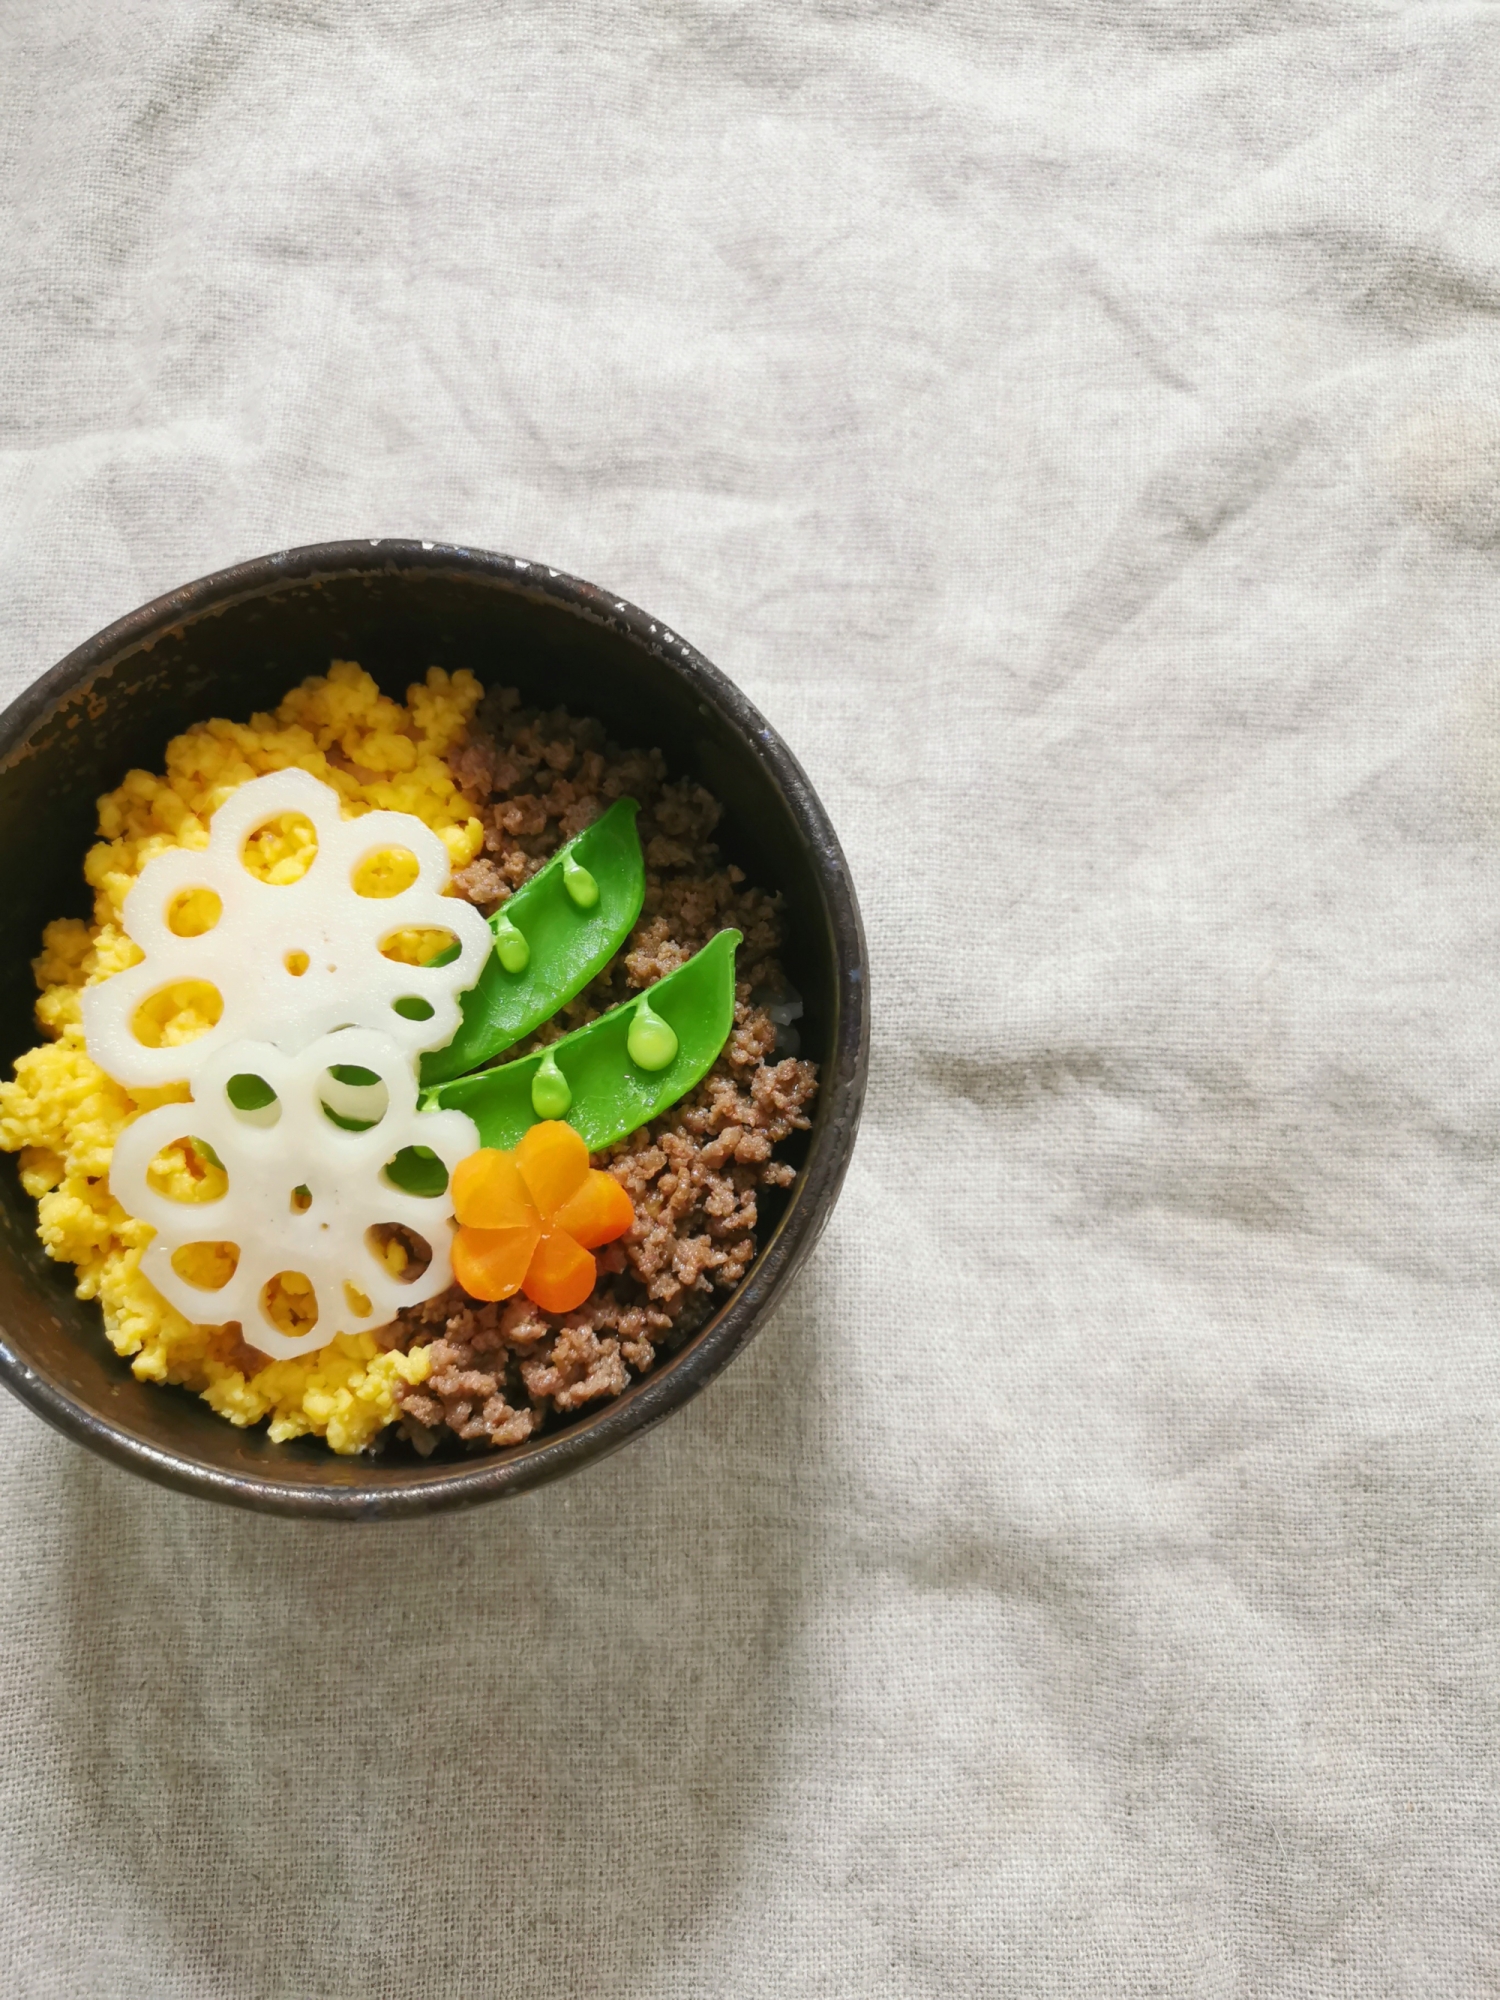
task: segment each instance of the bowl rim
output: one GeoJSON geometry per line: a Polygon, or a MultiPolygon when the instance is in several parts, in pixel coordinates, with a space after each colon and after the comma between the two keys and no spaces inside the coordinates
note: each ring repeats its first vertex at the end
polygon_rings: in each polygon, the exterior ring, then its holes
{"type": "Polygon", "coordinates": [[[670,627],[614,593],[545,563],[447,542],[377,537],[308,544],[249,559],[165,592],[98,631],[27,687],[0,715],[0,769],[7,768],[29,736],[92,679],[177,627],[295,585],[346,575],[456,571],[500,589],[554,603],[584,620],[612,628],[669,665],[701,701],[718,710],[768,770],[802,835],[823,904],[835,957],[834,1028],[830,1057],[823,1067],[808,1153],[786,1209],[740,1285],[678,1356],[569,1429],[508,1453],[448,1463],[405,1486],[366,1489],[353,1482],[320,1487],[230,1471],[144,1439],[85,1403],[18,1353],[0,1326],[0,1381],[56,1429],[114,1463],[169,1488],[263,1513],[309,1518],[392,1519],[474,1505],[514,1495],[590,1464],[652,1428],[699,1393],[755,1336],[816,1242],[837,1199],[854,1146],[869,1068],[868,962],[862,918],[846,859],[822,802],[787,744],[732,681],[670,627]]]}

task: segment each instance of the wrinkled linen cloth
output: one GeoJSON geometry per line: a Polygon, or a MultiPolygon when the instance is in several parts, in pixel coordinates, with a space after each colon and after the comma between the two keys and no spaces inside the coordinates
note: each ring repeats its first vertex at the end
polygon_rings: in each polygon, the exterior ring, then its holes
{"type": "Polygon", "coordinates": [[[270,0],[0,6],[0,384],[5,698],[106,621],[187,578],[277,546],[354,534],[442,537],[546,559],[659,612],[742,684],[803,758],[847,844],[870,930],[876,1015],[870,1106],[846,1191],[822,1247],[756,1346],[688,1410],[608,1463],[511,1505],[373,1530],[254,1519],[150,1488],[4,1406],[0,1990],[18,2000],[421,2000],[488,1995],[1257,2000],[1492,1995],[1499,1979],[1500,1153],[1500,228],[1500,17],[1488,6],[1122,0],[1117,6],[270,0]]]}

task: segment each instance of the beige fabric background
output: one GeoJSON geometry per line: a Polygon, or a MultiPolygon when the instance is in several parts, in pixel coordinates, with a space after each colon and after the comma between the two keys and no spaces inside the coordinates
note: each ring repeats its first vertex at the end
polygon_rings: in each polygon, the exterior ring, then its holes
{"type": "Polygon", "coordinates": [[[690,1411],[603,1468],[510,1507],[374,1532],[258,1521],[153,1491],[4,1407],[0,1991],[29,2000],[852,1995],[887,2000],[1476,1996],[1500,1992],[1497,1366],[1500,896],[1500,135],[1500,19],[1492,5],[1252,0],[1034,1],[532,0],[0,0],[0,379],[3,692],[160,588],[267,548],[344,533],[437,535],[547,558],[658,610],[750,690],[805,760],[848,844],[872,934],[877,1022],[870,1112],[845,1197],[815,1262],[759,1346],[690,1411]]]}

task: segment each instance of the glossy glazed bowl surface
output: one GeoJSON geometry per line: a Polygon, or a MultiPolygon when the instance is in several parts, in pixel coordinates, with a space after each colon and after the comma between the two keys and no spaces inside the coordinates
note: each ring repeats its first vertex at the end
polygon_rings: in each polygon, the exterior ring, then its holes
{"type": "Polygon", "coordinates": [[[36,1238],[36,1213],[9,1160],[0,1160],[0,1379],[58,1429],[119,1464],[181,1490],[269,1512],[339,1518],[386,1518],[501,1497],[582,1466],[657,1423],[695,1394],[748,1342],[817,1238],[835,1202],[854,1142],[867,1068],[866,962],[859,912],[838,840],[804,773],[776,733],[728,679],[661,623],[606,592],[535,562],[427,542],[357,541],[290,550],[235,567],[173,591],[109,627],[64,659],[0,716],[0,850],[12,858],[0,881],[8,959],[0,967],[0,1064],[35,1042],[30,956],[51,917],[90,914],[81,861],[94,836],[95,801],[133,766],[160,770],[169,738],[208,716],[247,717],[335,658],[358,660],[395,697],[432,664],[520,688],[524,699],[601,718],[620,743],[661,747],[674,775],[697,777],[726,807],[720,837],[727,856],[785,899],[787,972],[806,1000],[802,1050],[821,1065],[819,1096],[792,1190],[763,1223],[760,1253],[742,1285],[681,1351],[615,1401],[521,1448],[466,1459],[338,1458],[316,1439],[273,1445],[261,1429],[236,1430],[190,1393],[139,1383],[105,1340],[97,1305],[73,1297],[71,1267],[50,1263],[36,1238]]]}

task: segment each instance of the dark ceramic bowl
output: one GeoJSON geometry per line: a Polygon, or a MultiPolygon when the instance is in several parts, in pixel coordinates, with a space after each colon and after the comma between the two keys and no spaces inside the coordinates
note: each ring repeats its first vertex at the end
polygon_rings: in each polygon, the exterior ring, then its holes
{"type": "Polygon", "coordinates": [[[246,717],[337,657],[358,660],[396,697],[432,663],[520,686],[525,697],[602,718],[620,742],[661,747],[675,773],[698,777],[726,806],[721,843],[754,882],[783,893],[787,918],[786,969],[804,996],[803,1051],[821,1065],[821,1089],[794,1187],[765,1223],[760,1253],[740,1287],[687,1346],[614,1402],[525,1447],[456,1461],[338,1458],[313,1439],[273,1445],[261,1429],[237,1431],[190,1393],[138,1383],[105,1341],[97,1305],[73,1297],[70,1268],[47,1260],[12,1162],[0,1161],[0,1377],[56,1428],[117,1463],[180,1490],[268,1512],[377,1519],[500,1498],[578,1468],[653,1426],[692,1397],[747,1344],[815,1243],[836,1201],[855,1139],[867,1067],[866,957],[860,915],[840,845],[819,800],[789,749],[733,684],[673,632],[607,592],[536,563],[437,543],[357,540],[286,551],[221,572],[166,595],[107,628],[54,667],[0,717],[0,851],[9,855],[0,904],[15,954],[0,970],[0,1065],[35,1042],[29,955],[49,918],[88,912],[80,865],[94,835],[95,801],[133,765],[159,770],[169,737],[207,716],[246,717]]]}

